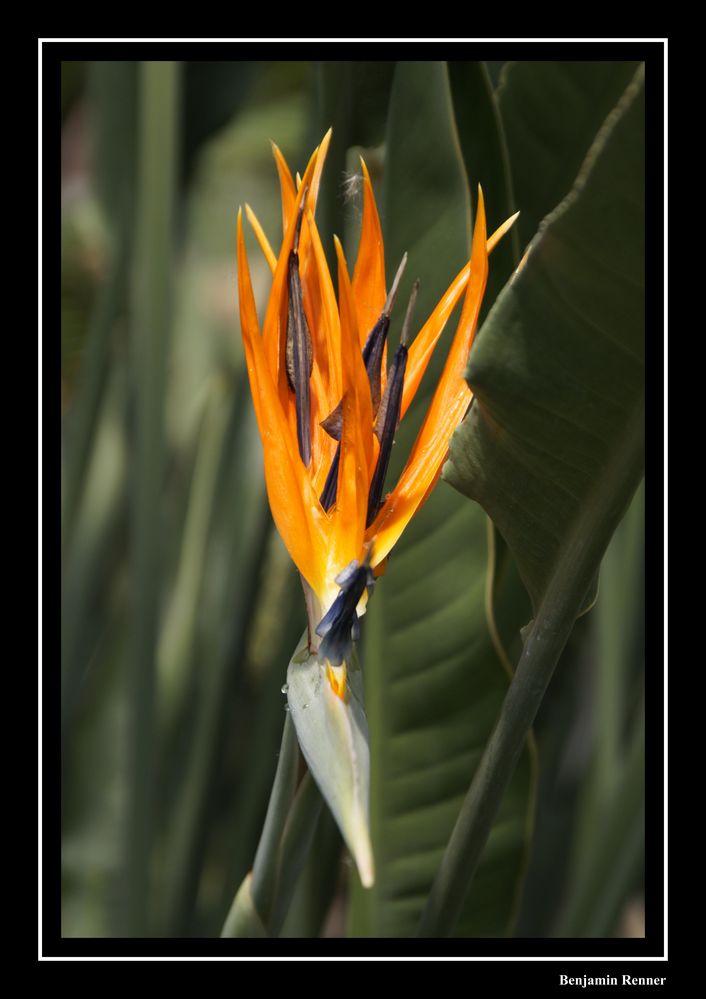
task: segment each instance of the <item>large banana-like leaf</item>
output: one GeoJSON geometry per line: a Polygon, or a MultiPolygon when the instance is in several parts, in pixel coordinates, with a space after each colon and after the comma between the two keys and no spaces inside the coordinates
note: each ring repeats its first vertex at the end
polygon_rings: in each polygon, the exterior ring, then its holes
{"type": "MultiPolygon", "coordinates": [[[[485,613],[486,588],[488,583],[487,520],[480,507],[467,503],[442,484],[408,528],[370,602],[363,639],[366,710],[370,727],[372,768],[371,829],[376,866],[376,885],[365,893],[355,885],[350,930],[357,935],[409,936],[413,933],[462,800],[505,693],[508,680],[492,643],[485,613]]],[[[422,280],[416,315],[419,326],[468,256],[470,227],[469,192],[456,132],[446,66],[439,63],[399,63],[394,80],[388,124],[384,205],[388,271],[408,250],[407,288],[417,276],[422,280]]],[[[526,842],[530,795],[529,762],[526,758],[518,770],[486,852],[475,890],[458,931],[464,934],[503,935],[511,921],[526,842]]],[[[394,474],[404,465],[455,328],[452,319],[420,391],[420,399],[398,430],[394,474]]]]}
{"type": "Polygon", "coordinates": [[[458,924],[469,889],[513,776],[524,740],[577,617],[585,603],[606,546],[641,477],[644,463],[643,304],[644,126],[643,73],[639,71],[594,141],[574,189],[541,229],[516,277],[499,297],[484,326],[470,361],[468,378],[476,393],[475,405],[453,439],[446,475],[464,492],[481,501],[512,548],[536,613],[497,723],[470,786],[418,928],[419,935],[442,935],[458,924]]]}
{"type": "Polygon", "coordinates": [[[544,222],[521,269],[501,295],[478,336],[467,375],[476,395],[471,412],[454,437],[445,476],[452,484],[483,505],[511,547],[536,611],[571,532],[575,533],[583,516],[603,501],[606,505],[606,544],[642,474],[642,415],[644,404],[644,78],[640,69],[597,137],[573,191],[544,222]]]}
{"type": "Polygon", "coordinates": [[[497,94],[510,161],[516,205],[521,211],[517,232],[523,248],[535,234],[540,222],[570,191],[593,139],[609,113],[614,108],[637,69],[639,63],[624,61],[530,62],[510,63],[505,69],[497,94]]]}
{"type": "MultiPolygon", "coordinates": [[[[467,174],[472,186],[471,195],[475,200],[477,183],[483,187],[487,211],[491,219],[510,217],[517,209],[512,192],[510,160],[498,103],[484,62],[449,62],[449,75],[452,91],[456,124],[467,174]]],[[[479,322],[483,322],[488,310],[519,262],[520,248],[517,222],[494,251],[484,300],[479,322]]]]}

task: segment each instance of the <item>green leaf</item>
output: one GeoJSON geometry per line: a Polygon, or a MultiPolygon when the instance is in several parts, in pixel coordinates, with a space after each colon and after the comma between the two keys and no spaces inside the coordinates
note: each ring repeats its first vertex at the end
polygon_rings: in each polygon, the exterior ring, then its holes
{"type": "Polygon", "coordinates": [[[387,131],[383,218],[385,223],[386,269],[393,274],[404,252],[409,251],[408,265],[398,295],[403,304],[415,279],[419,276],[421,283],[416,312],[418,318],[431,310],[455,275],[468,259],[471,233],[470,198],[454,120],[452,97],[445,63],[398,63],[391,92],[387,131]]]}
{"type": "Polygon", "coordinates": [[[232,119],[240,112],[247,99],[258,69],[259,63],[245,60],[209,61],[189,61],[184,63],[183,106],[183,132],[181,148],[182,169],[185,175],[191,174],[201,148],[232,119]]]}
{"type": "Polygon", "coordinates": [[[263,592],[260,569],[272,528],[261,480],[238,472],[260,458],[254,417],[242,381],[231,383],[216,379],[206,413],[197,457],[177,579],[158,646],[160,770],[175,782],[165,832],[165,879],[160,898],[162,930],[171,934],[185,933],[196,895],[209,822],[211,801],[226,731],[232,720],[230,705],[246,698],[245,657],[255,611],[263,592]],[[219,604],[208,609],[204,576],[208,568],[218,588],[219,604]],[[227,533],[220,535],[220,502],[227,508],[227,533]],[[218,579],[215,551],[227,562],[227,571],[218,579]],[[177,748],[188,738],[189,753],[184,759],[177,748]],[[186,704],[193,714],[193,729],[187,725],[186,704]],[[203,619],[203,637],[198,635],[199,613],[203,619]],[[197,687],[193,682],[195,673],[200,674],[197,687]]]}
{"type": "Polygon", "coordinates": [[[322,809],[309,855],[280,935],[284,937],[319,937],[341,877],[342,839],[337,825],[328,809],[322,809]]]}
{"type": "Polygon", "coordinates": [[[128,266],[129,228],[126,220],[117,238],[117,245],[113,253],[108,276],[97,295],[90,322],[87,339],[71,407],[64,421],[64,486],[62,498],[62,550],[65,557],[70,550],[73,532],[78,517],[99,422],[102,402],[108,392],[107,385],[111,368],[111,340],[115,322],[125,305],[128,266]]]}
{"type": "Polygon", "coordinates": [[[118,232],[126,219],[134,214],[138,180],[137,176],[140,146],[139,124],[140,108],[140,63],[125,60],[117,61],[96,60],[88,63],[87,72],[88,105],[92,134],[92,164],[98,196],[110,223],[118,232]]]}
{"type": "Polygon", "coordinates": [[[257,912],[252,895],[252,875],[248,873],[236,894],[221,933],[221,938],[267,938],[267,932],[257,912]]]}
{"type": "Polygon", "coordinates": [[[321,810],[322,799],[310,773],[306,773],[297,788],[300,760],[295,728],[288,716],[284,726],[277,768],[264,824],[252,870],[245,878],[235,897],[220,936],[278,936],[283,925],[313,841],[321,810]]]}
{"type": "Polygon", "coordinates": [[[273,935],[280,935],[298,884],[311,850],[322,809],[323,800],[319,789],[310,772],[306,773],[299,786],[283,831],[280,853],[276,903],[273,910],[270,922],[270,928],[273,935]]]}
{"type": "Polygon", "coordinates": [[[645,831],[645,750],[644,705],[640,704],[627,748],[616,775],[612,794],[604,796],[591,795],[580,818],[580,835],[575,843],[570,872],[570,888],[553,935],[564,937],[607,937],[614,933],[622,909],[632,890],[639,888],[644,871],[645,831]]]}
{"type": "Polygon", "coordinates": [[[645,776],[644,715],[644,490],[642,486],[614,535],[601,565],[599,598],[592,619],[597,641],[592,692],[596,720],[591,771],[585,785],[574,827],[567,889],[554,934],[560,936],[609,936],[615,932],[620,913],[630,891],[639,886],[644,864],[644,780],[645,776]]]}
{"type": "Polygon", "coordinates": [[[484,504],[510,545],[534,603],[535,617],[497,722],[470,787],[420,921],[419,935],[443,935],[456,925],[494,820],[516,767],[523,741],[535,716],[611,536],[640,479],[644,460],[644,416],[642,294],[643,73],[639,72],[597,138],[573,192],[551,216],[532,245],[524,267],[500,297],[486,322],[471,359],[469,379],[476,393],[476,404],[454,437],[446,473],[454,484],[484,504]]]}
{"type": "Polygon", "coordinates": [[[299,756],[295,731],[288,717],[284,726],[277,768],[264,825],[254,862],[251,892],[253,900],[264,924],[268,923],[274,904],[277,885],[279,849],[289,811],[296,791],[298,772],[299,756]]]}
{"type": "MultiPolygon", "coordinates": [[[[449,73],[458,133],[472,198],[476,198],[478,185],[482,185],[488,217],[492,220],[491,231],[500,222],[514,214],[516,210],[512,193],[510,162],[497,100],[485,64],[465,61],[449,63],[449,73]]],[[[480,319],[480,323],[519,262],[519,244],[517,222],[494,251],[480,319]]]]}
{"type": "MultiPolygon", "coordinates": [[[[481,511],[441,485],[410,524],[392,554],[386,574],[378,582],[363,623],[363,662],[372,756],[371,823],[377,874],[374,889],[364,893],[354,884],[350,932],[360,936],[408,936],[413,933],[467,787],[507,689],[507,678],[492,641],[484,608],[492,576],[487,549],[487,519],[481,511]]],[[[388,270],[408,251],[407,288],[417,276],[422,280],[414,322],[419,328],[468,256],[470,244],[469,194],[456,133],[446,67],[441,63],[399,63],[390,104],[383,212],[388,270]]],[[[526,757],[506,798],[502,816],[488,846],[477,886],[458,931],[466,935],[503,935],[511,923],[527,839],[530,792],[530,760],[526,757]]],[[[420,389],[419,397],[398,430],[388,486],[394,482],[408,456],[456,327],[452,318],[420,389]]],[[[515,613],[514,631],[517,635],[523,618],[515,613]]],[[[508,613],[507,632],[513,634],[512,613],[508,613]]],[[[497,596],[506,601],[505,579],[497,596]]]]}
{"type": "Polygon", "coordinates": [[[153,831],[155,738],[155,659],[162,574],[160,541],[162,478],[165,461],[164,406],[171,317],[172,282],[171,259],[173,238],[177,129],[180,74],[178,62],[145,62],[140,66],[140,141],[134,281],[134,321],[130,354],[135,384],[135,447],[132,461],[131,536],[132,611],[126,665],[131,697],[130,740],[130,787],[126,809],[125,872],[125,930],[139,936],[147,931],[150,915],[145,900],[148,893],[153,831]]]}
{"type": "Polygon", "coordinates": [[[287,672],[287,697],[299,744],[310,771],[336,820],[345,841],[356,862],[361,881],[367,888],[374,882],[374,859],[370,841],[369,814],[370,760],[368,740],[368,728],[364,707],[361,670],[355,656],[347,671],[347,685],[345,698],[335,694],[326,674],[326,666],[317,656],[309,653],[307,631],[290,663],[287,672]]]}
{"type": "Polygon", "coordinates": [[[570,191],[589,148],[606,117],[615,106],[638,68],[639,63],[614,61],[592,62],[550,62],[533,61],[506,64],[497,94],[512,169],[515,200],[521,214],[518,224],[518,235],[524,248],[535,233],[540,222],[570,191]]]}
{"type": "MultiPolygon", "coordinates": [[[[610,491],[607,469],[631,433],[644,405],[644,229],[643,76],[641,70],[598,136],[572,192],[543,224],[520,271],[501,295],[478,336],[467,375],[476,397],[471,412],[454,436],[444,474],[447,480],[486,509],[513,551],[535,609],[539,606],[567,536],[597,489],[610,491]]],[[[635,465],[635,478],[625,495],[616,494],[611,533],[625,509],[641,475],[641,454],[627,456],[635,465]]]]}
{"type": "MultiPolygon", "coordinates": [[[[352,146],[365,147],[375,146],[383,141],[385,129],[385,117],[395,63],[386,61],[367,62],[345,61],[324,61],[317,64],[318,131],[312,138],[312,146],[319,143],[329,127],[333,130],[317,205],[317,222],[332,270],[335,274],[332,234],[340,231],[339,221],[344,209],[343,184],[347,163],[347,152],[352,146]]],[[[355,170],[360,170],[356,161],[355,170]]]]}

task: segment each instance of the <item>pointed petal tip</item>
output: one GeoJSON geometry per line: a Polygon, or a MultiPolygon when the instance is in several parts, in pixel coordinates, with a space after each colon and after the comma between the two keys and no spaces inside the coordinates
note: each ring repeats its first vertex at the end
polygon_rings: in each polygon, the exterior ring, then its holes
{"type": "Polygon", "coordinates": [[[245,212],[249,223],[256,237],[272,273],[274,274],[277,262],[277,258],[255,213],[249,204],[245,202],[245,212]]]}
{"type": "Polygon", "coordinates": [[[286,163],[286,162],[279,146],[274,140],[270,139],[271,150],[274,158],[276,162],[286,163]]]}
{"type": "Polygon", "coordinates": [[[362,887],[367,889],[373,887],[375,883],[375,869],[373,853],[367,821],[361,816],[361,820],[356,829],[353,840],[349,845],[355,861],[362,887]]]}
{"type": "Polygon", "coordinates": [[[420,285],[420,279],[416,278],[412,287],[406,313],[403,321],[402,330],[400,336],[400,344],[407,347],[409,340],[409,331],[411,326],[412,318],[420,285]]]}
{"type": "Polygon", "coordinates": [[[499,226],[497,230],[487,239],[487,250],[489,255],[502,238],[513,226],[520,214],[519,210],[499,226]]]}
{"type": "Polygon", "coordinates": [[[369,869],[365,869],[358,865],[358,868],[362,886],[363,888],[368,889],[373,887],[375,883],[375,876],[374,869],[372,865],[372,857],[371,860],[371,865],[369,869]]]}

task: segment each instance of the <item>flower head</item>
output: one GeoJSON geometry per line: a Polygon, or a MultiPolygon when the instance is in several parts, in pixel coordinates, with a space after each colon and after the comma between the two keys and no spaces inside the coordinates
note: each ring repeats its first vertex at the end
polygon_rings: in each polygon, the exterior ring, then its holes
{"type": "Polygon", "coordinates": [[[280,151],[274,147],[281,188],[283,239],[278,255],[274,253],[250,207],[245,209],[274,276],[262,329],[257,316],[243,234],[242,211],[238,213],[237,233],[240,318],[252,395],[263,446],[267,491],[275,524],[309,591],[310,641],[328,663],[331,686],[342,696],[345,686],[345,664],[375,575],[384,571],[385,561],[407,524],[428,498],[439,477],[451,435],[466,413],[472,394],[463,376],[476,326],[488,275],[488,253],[515,220],[511,218],[488,240],[483,197],[480,189],[470,257],[415,336],[410,338],[412,303],[408,309],[399,345],[387,369],[387,333],[404,259],[388,293],[386,284],[383,238],[371,182],[363,160],[363,214],[360,242],[352,279],[339,240],[335,240],[338,274],[338,303],[314,217],[320,181],[331,132],[312,155],[303,177],[296,184],[280,151]],[[438,384],[414,445],[397,483],[385,494],[385,482],[396,428],[407,412],[450,315],[463,297],[460,319],[438,384]]]}

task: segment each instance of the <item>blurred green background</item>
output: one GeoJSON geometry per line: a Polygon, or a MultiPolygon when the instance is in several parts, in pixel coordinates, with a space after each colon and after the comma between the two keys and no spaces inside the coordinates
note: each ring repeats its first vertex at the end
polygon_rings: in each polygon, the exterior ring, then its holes
{"type": "MultiPolygon", "coordinates": [[[[354,248],[361,205],[345,196],[342,171],[355,169],[354,151],[364,147],[376,186],[383,173],[387,105],[394,63],[230,62],[196,63],[62,63],[62,746],[62,934],[66,936],[218,936],[238,885],[251,867],[268,800],[284,717],[282,685],[289,657],[306,623],[300,584],[271,521],[263,482],[261,447],[250,404],[237,316],[234,237],[237,206],[251,203],[275,249],[281,217],[278,182],[269,140],[276,140],[293,170],[301,169],[330,123],[335,131],[319,213],[323,230],[342,232],[347,249],[354,248]]],[[[536,724],[540,764],[533,837],[521,903],[512,930],[517,936],[643,936],[643,561],[644,501],[640,491],[610,546],[601,574],[602,600],[577,625],[536,724]]],[[[350,863],[326,812],[291,909],[284,935],[344,935],[347,931],[350,863]]],[[[556,190],[568,190],[591,138],[635,69],[627,63],[623,74],[599,76],[600,104],[580,152],[556,190]]],[[[270,272],[248,233],[252,274],[259,309],[266,302],[270,272]]],[[[509,68],[496,61],[483,69],[489,88],[502,88],[509,68]]],[[[515,249],[522,251],[551,202],[527,218],[515,249]]],[[[521,173],[513,174],[515,199],[522,209],[534,196],[521,173]]],[[[464,64],[452,64],[450,78],[460,79],[464,64]]]]}

